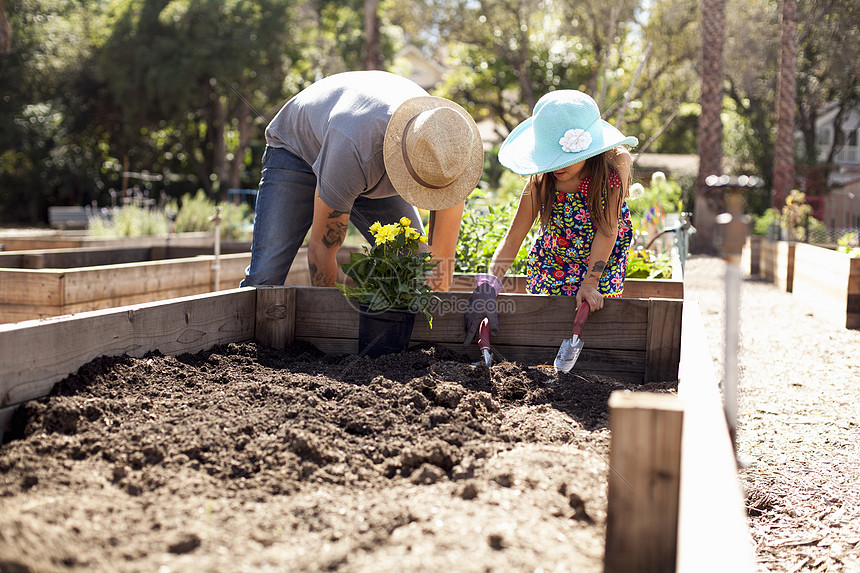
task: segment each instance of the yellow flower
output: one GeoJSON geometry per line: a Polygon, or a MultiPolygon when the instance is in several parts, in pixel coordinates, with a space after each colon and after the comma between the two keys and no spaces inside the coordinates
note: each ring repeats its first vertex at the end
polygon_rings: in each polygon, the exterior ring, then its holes
{"type": "Polygon", "coordinates": [[[409,227],[408,226],[405,230],[407,240],[408,239],[417,239],[421,236],[420,235],[416,229],[409,227]]]}
{"type": "Polygon", "coordinates": [[[422,235],[418,238],[419,242],[426,244],[428,240],[426,235],[422,235]]]}
{"type": "Polygon", "coordinates": [[[406,227],[408,227],[411,223],[410,219],[405,216],[401,218],[399,222],[401,226],[406,227]]]}
{"type": "Polygon", "coordinates": [[[376,237],[376,244],[378,245],[386,243],[394,240],[399,233],[401,228],[395,224],[382,226],[377,232],[376,237]]]}
{"type": "Polygon", "coordinates": [[[375,236],[381,228],[381,225],[379,221],[377,221],[371,225],[369,229],[370,233],[374,235],[375,236]]]}

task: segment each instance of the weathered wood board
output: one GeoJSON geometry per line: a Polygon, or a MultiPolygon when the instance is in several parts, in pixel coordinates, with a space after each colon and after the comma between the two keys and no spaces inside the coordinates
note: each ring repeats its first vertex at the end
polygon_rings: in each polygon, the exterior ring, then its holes
{"type": "MultiPolygon", "coordinates": [[[[682,279],[637,279],[627,278],[621,298],[661,298],[682,299],[684,291],[682,279]]],[[[526,294],[527,279],[526,275],[508,275],[503,280],[504,293],[513,294],[526,294]]],[[[475,287],[475,275],[464,273],[455,273],[453,278],[451,291],[462,292],[472,292],[475,287]]],[[[680,269],[676,274],[680,275],[680,269]]]]}
{"type": "Polygon", "coordinates": [[[761,276],[766,280],[773,283],[781,289],[787,292],[792,292],[793,288],[795,247],[797,243],[765,239],[761,241],[760,254],[760,268],[761,276]]]}
{"type": "Polygon", "coordinates": [[[199,351],[221,343],[252,340],[254,336],[256,293],[252,287],[234,290],[91,312],[0,326],[0,408],[45,395],[55,383],[96,357],[120,355],[141,356],[154,349],[169,355],[199,351]]]}
{"type": "MultiPolygon", "coordinates": [[[[216,290],[215,256],[211,254],[175,258],[180,255],[201,252],[201,248],[194,246],[154,246],[104,250],[97,248],[0,252],[0,323],[10,323],[205,293],[216,290]]],[[[227,253],[222,252],[219,263],[217,291],[239,287],[250,260],[247,244],[228,242],[227,253]]],[[[311,285],[306,248],[300,248],[286,280],[286,285],[299,286],[311,285]]],[[[338,263],[348,263],[349,253],[358,247],[347,246],[338,251],[338,263]]]]}
{"type": "Polygon", "coordinates": [[[807,244],[797,244],[795,248],[793,284],[793,295],[808,301],[815,301],[813,313],[840,327],[860,330],[860,258],[852,257],[834,250],[807,244]]]}

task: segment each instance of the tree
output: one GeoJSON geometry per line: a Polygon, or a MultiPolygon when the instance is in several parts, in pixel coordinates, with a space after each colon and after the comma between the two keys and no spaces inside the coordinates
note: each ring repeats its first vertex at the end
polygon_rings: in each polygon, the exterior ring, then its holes
{"type": "Polygon", "coordinates": [[[379,0],[365,0],[364,5],[365,31],[365,69],[370,70],[379,70],[383,69],[383,61],[380,43],[380,24],[378,12],[379,4],[379,0]]]}
{"type": "Polygon", "coordinates": [[[794,141],[796,94],[796,52],[797,5],[795,0],[782,0],[781,23],[777,117],[777,133],[774,157],[773,194],[773,208],[781,208],[794,186],[795,164],[794,166],[795,148],[794,141]]]}
{"type": "Polygon", "coordinates": [[[860,105],[860,8],[854,0],[817,0],[810,2],[803,2],[798,5],[798,32],[797,121],[803,140],[801,163],[807,179],[803,184],[808,191],[821,192],[826,186],[829,172],[833,167],[833,159],[842,146],[837,136],[828,156],[818,162],[816,125],[820,112],[826,107],[836,115],[834,125],[839,126],[847,119],[849,111],[860,105]]]}
{"type": "Polygon", "coordinates": [[[10,51],[12,38],[12,30],[5,7],[4,0],[0,0],[0,53],[6,52],[10,51]]]}
{"type": "Polygon", "coordinates": [[[691,244],[691,252],[712,253],[716,251],[715,241],[716,217],[723,209],[722,194],[706,185],[706,178],[711,175],[721,174],[722,146],[722,125],[721,120],[723,89],[723,53],[725,0],[702,0],[701,7],[702,34],[701,97],[701,114],[699,122],[698,135],[699,170],[697,180],[694,221],[697,231],[691,244]]]}
{"type": "Polygon", "coordinates": [[[255,110],[273,100],[280,103],[282,81],[289,57],[287,35],[290,13],[282,2],[275,0],[258,0],[253,2],[210,0],[130,0],[118,5],[110,35],[102,47],[98,70],[121,114],[123,131],[113,134],[112,141],[123,148],[115,151],[117,157],[127,157],[141,139],[154,138],[159,148],[172,150],[155,161],[150,157],[141,157],[137,168],[151,169],[155,162],[163,172],[185,174],[191,169],[208,196],[224,198],[228,188],[238,186],[243,169],[248,163],[248,146],[254,131],[267,120],[255,110]]]}

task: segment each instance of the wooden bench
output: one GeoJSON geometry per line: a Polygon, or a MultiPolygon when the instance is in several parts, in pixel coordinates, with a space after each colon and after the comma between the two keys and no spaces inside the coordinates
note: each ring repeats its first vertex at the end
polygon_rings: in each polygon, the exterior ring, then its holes
{"type": "Polygon", "coordinates": [[[49,222],[51,227],[61,229],[86,229],[89,223],[89,217],[87,209],[81,206],[50,206],[48,209],[49,222]]]}

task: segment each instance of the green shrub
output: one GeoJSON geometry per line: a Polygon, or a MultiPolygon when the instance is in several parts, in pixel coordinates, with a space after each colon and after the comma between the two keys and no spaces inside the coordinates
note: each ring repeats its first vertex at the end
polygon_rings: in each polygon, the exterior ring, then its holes
{"type": "MultiPolygon", "coordinates": [[[[169,212],[176,213],[174,224],[174,232],[210,232],[215,228],[212,219],[215,214],[216,203],[207,197],[201,189],[195,195],[185,194],[178,202],[174,200],[169,203],[165,209],[169,212]]],[[[238,205],[226,202],[217,204],[222,207],[220,229],[221,238],[227,240],[248,240],[252,232],[252,215],[248,203],[242,203],[238,205]]]]}
{"type": "MultiPolygon", "coordinates": [[[[467,199],[456,250],[455,272],[466,273],[487,273],[495,250],[508,231],[520,198],[516,197],[494,206],[487,198],[487,194],[482,191],[476,191],[467,199]]],[[[509,274],[525,274],[528,253],[538,232],[538,228],[536,224],[527,236],[520,248],[516,259],[510,268],[509,274]]]]}
{"type": "Polygon", "coordinates": [[[850,232],[837,239],[837,250],[850,256],[853,258],[860,258],[860,246],[858,246],[858,237],[857,233],[850,232]]]}
{"type": "Polygon", "coordinates": [[[664,253],[656,253],[642,249],[630,253],[626,277],[628,278],[661,279],[672,279],[672,264],[671,255],[664,253]]]}
{"type": "Polygon", "coordinates": [[[163,211],[134,205],[128,205],[110,210],[109,216],[97,216],[89,220],[89,232],[94,236],[134,237],[167,234],[169,227],[169,219],[163,211]]]}
{"type": "Polygon", "coordinates": [[[754,235],[766,236],[770,233],[770,229],[780,220],[780,211],[774,208],[768,208],[762,215],[754,218],[754,226],[753,231],[754,235]]]}
{"type": "Polygon", "coordinates": [[[682,188],[676,181],[667,180],[664,174],[658,171],[652,175],[649,187],[645,187],[640,184],[632,185],[628,204],[631,214],[631,220],[635,229],[643,230],[649,226],[649,218],[657,217],[662,220],[662,215],[668,213],[679,213],[682,209],[682,188]]]}

